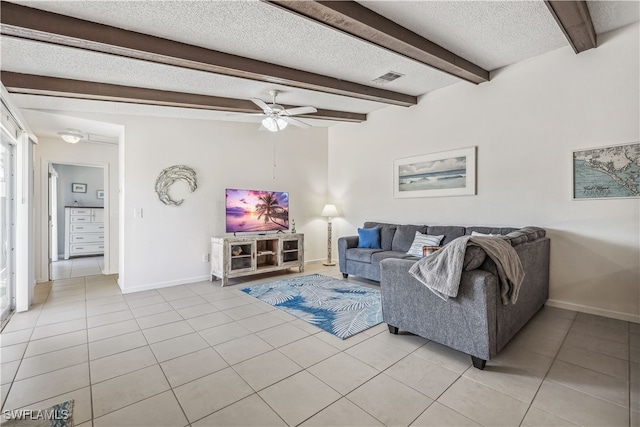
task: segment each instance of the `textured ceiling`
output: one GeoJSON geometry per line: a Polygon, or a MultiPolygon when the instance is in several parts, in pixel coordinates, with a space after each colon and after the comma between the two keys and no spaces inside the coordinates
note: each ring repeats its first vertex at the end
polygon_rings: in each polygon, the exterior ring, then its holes
{"type": "Polygon", "coordinates": [[[587,2],[588,8],[590,12],[596,33],[599,34],[615,30],[638,21],[640,18],[640,2],[636,0],[626,1],[610,1],[591,1],[587,2]]]}
{"type": "Polygon", "coordinates": [[[447,2],[415,1],[402,2],[402,6],[398,7],[395,1],[367,1],[359,3],[464,58],[490,71],[567,45],[567,40],[542,1],[451,1],[447,2]]]}
{"type": "MultiPolygon", "coordinates": [[[[453,84],[471,84],[402,56],[257,0],[225,1],[14,1],[19,4],[207,48],[370,86],[416,96],[453,84]],[[400,72],[403,77],[382,87],[371,80],[390,71],[400,72]]],[[[363,1],[359,3],[487,70],[493,70],[556,49],[569,46],[567,40],[542,1],[363,1]]],[[[368,114],[387,104],[263,82],[248,80],[15,38],[3,35],[0,42],[2,70],[147,88],[241,99],[256,97],[269,101],[269,89],[283,90],[277,101],[291,105],[312,105],[318,108],[368,114]]],[[[151,106],[14,94],[17,104],[23,108],[72,113],[80,111],[109,114],[134,114],[214,120],[253,120],[245,116],[183,108],[151,106]]],[[[589,1],[588,5],[597,34],[610,31],[639,20],[639,1],[589,1]]],[[[314,125],[332,125],[332,121],[304,120],[314,125]]],[[[39,120],[39,115],[31,115],[30,120],[39,120]]]]}
{"type": "Polygon", "coordinates": [[[455,83],[459,80],[415,62],[287,12],[257,0],[243,1],[95,1],[58,1],[14,2],[24,5],[80,18],[96,22],[271,63],[373,86],[372,80],[392,70],[402,73],[405,77],[389,84],[383,88],[416,96],[438,88],[455,83]]]}

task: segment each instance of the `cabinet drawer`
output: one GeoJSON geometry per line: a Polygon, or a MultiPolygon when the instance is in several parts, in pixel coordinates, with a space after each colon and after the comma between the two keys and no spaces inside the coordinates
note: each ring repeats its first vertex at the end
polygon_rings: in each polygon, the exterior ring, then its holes
{"type": "Polygon", "coordinates": [[[73,223],[84,222],[88,223],[91,222],[91,216],[89,215],[73,215],[71,216],[70,217],[70,222],[73,223]]]}
{"type": "Polygon", "coordinates": [[[76,244],[70,244],[70,254],[79,254],[96,253],[100,253],[104,252],[104,244],[97,243],[93,243],[85,244],[80,243],[76,244]]]}
{"type": "Polygon", "coordinates": [[[98,223],[90,223],[86,224],[71,224],[71,233],[83,233],[100,232],[104,232],[104,224],[98,223]]]}
{"type": "Polygon", "coordinates": [[[73,208],[70,210],[70,214],[73,215],[90,215],[91,213],[91,209],[87,208],[73,208]]]}
{"type": "Polygon", "coordinates": [[[71,243],[100,243],[104,242],[104,234],[100,233],[87,233],[83,234],[71,234],[70,237],[71,243]]]}

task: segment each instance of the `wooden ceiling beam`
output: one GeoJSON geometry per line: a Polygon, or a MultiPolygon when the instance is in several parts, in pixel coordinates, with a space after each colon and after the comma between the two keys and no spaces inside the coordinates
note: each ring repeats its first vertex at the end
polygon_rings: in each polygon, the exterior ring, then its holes
{"type": "MultiPolygon", "coordinates": [[[[63,97],[81,99],[176,107],[240,113],[258,113],[262,112],[253,102],[246,100],[152,89],[52,77],[1,71],[0,78],[3,84],[10,93],[63,97]]],[[[348,122],[361,122],[366,121],[366,114],[362,114],[339,111],[318,109],[317,113],[296,116],[296,118],[319,119],[348,122]]],[[[284,108],[295,108],[285,104],[284,108]]]]}
{"type": "Polygon", "coordinates": [[[277,84],[393,105],[410,106],[417,104],[417,97],[282,66],[238,56],[97,23],[3,1],[1,1],[0,32],[5,35],[141,60],[246,79],[277,84]]]}
{"type": "Polygon", "coordinates": [[[586,1],[582,0],[546,0],[544,1],[552,15],[571,45],[576,54],[597,47],[597,37],[587,5],[586,1]]]}
{"type": "Polygon", "coordinates": [[[476,84],[489,81],[489,72],[481,67],[462,58],[400,25],[351,0],[331,1],[322,1],[276,0],[270,1],[262,0],[267,3],[317,22],[398,54],[412,59],[447,73],[476,84]]]}

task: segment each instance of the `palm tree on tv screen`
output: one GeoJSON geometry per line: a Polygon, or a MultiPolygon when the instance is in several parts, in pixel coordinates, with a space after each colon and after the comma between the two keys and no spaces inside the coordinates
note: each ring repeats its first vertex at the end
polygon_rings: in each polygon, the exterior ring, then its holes
{"type": "Polygon", "coordinates": [[[285,221],[287,218],[287,212],[285,208],[279,205],[279,202],[274,192],[269,192],[259,197],[260,203],[256,204],[256,212],[259,214],[258,219],[264,217],[264,222],[266,223],[270,221],[282,227],[286,227],[288,226],[285,221]]]}

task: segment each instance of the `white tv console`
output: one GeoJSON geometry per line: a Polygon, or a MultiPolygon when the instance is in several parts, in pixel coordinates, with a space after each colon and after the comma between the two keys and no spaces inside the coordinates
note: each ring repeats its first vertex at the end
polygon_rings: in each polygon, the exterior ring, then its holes
{"type": "Polygon", "coordinates": [[[304,272],[304,234],[297,234],[280,233],[276,234],[237,236],[220,236],[211,238],[211,281],[220,278],[223,286],[227,286],[229,278],[239,277],[293,268],[297,267],[300,272],[304,272]]]}

